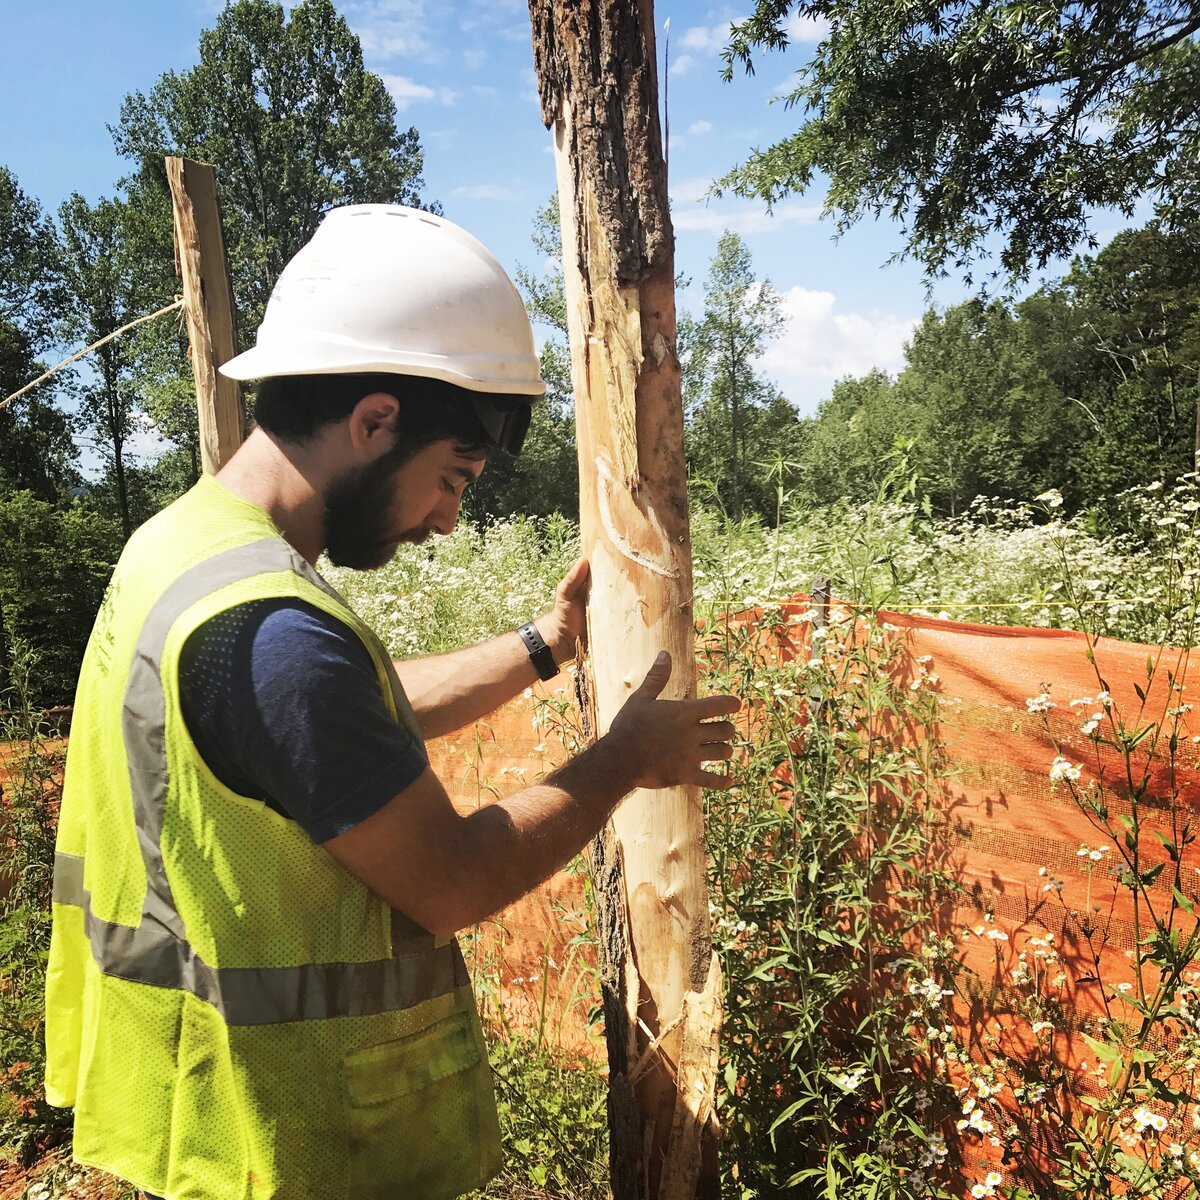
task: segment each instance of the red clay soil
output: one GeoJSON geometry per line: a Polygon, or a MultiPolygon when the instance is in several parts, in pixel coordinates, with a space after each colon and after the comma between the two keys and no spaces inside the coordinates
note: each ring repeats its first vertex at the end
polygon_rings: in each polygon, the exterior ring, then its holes
{"type": "MultiPolygon", "coordinates": [[[[0,1200],[21,1200],[31,1186],[64,1165],[64,1152],[62,1148],[48,1151],[30,1168],[25,1168],[16,1163],[0,1162],[0,1200]]],[[[80,1169],[76,1179],[67,1174],[52,1193],[54,1200],[119,1200],[127,1194],[126,1185],[113,1177],[100,1172],[80,1169]]]]}

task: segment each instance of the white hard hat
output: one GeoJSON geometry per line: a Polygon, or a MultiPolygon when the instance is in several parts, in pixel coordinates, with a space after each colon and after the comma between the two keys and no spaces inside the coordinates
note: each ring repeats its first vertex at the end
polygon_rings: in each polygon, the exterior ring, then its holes
{"type": "Polygon", "coordinates": [[[455,224],[424,211],[396,205],[360,205],[332,209],[311,239],[286,265],[268,302],[255,347],[229,360],[219,370],[228,377],[243,380],[277,376],[342,373],[397,373],[441,380],[475,392],[535,398],[545,393],[531,327],[523,302],[504,269],[480,242],[455,224]]]}

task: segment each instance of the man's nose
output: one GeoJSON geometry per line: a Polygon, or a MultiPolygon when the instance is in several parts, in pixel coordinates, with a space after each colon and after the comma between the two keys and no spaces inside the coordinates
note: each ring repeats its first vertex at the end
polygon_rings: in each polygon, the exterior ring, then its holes
{"type": "Polygon", "coordinates": [[[451,534],[456,526],[461,506],[461,497],[447,497],[446,501],[439,505],[433,514],[432,527],[437,534],[446,535],[451,534]]]}

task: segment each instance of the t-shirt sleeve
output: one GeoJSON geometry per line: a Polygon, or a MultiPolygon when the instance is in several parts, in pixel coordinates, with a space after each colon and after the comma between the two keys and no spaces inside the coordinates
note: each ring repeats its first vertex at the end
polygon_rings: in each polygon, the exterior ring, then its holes
{"type": "Polygon", "coordinates": [[[372,660],[364,645],[343,622],[300,600],[259,600],[228,609],[199,626],[186,641],[180,657],[180,699],[184,720],[200,754],[214,775],[234,792],[260,800],[300,825],[319,844],[349,829],[379,809],[418,778],[428,766],[423,745],[386,709],[372,660]]]}

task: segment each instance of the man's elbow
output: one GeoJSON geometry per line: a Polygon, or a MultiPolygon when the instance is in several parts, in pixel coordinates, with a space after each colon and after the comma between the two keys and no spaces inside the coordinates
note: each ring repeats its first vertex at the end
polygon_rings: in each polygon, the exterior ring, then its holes
{"type": "Polygon", "coordinates": [[[451,905],[437,905],[430,908],[424,919],[412,918],[430,933],[438,937],[450,937],[475,924],[481,918],[470,916],[451,905]]]}
{"type": "Polygon", "coordinates": [[[382,898],[394,909],[413,921],[426,931],[439,937],[451,936],[476,924],[491,913],[482,910],[486,905],[470,886],[464,883],[455,883],[448,880],[429,887],[419,896],[381,893],[382,898]]]}

